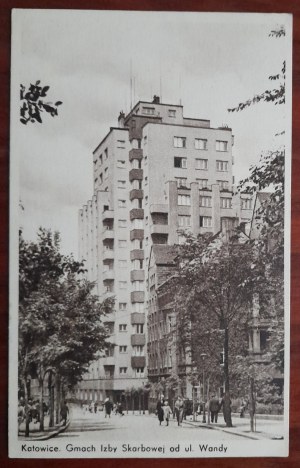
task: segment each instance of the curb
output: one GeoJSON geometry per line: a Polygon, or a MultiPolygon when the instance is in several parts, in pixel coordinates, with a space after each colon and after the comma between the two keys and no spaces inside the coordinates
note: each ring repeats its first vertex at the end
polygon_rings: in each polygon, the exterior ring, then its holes
{"type": "Polygon", "coordinates": [[[35,436],[26,438],[24,437],[26,436],[20,436],[25,438],[24,439],[24,440],[28,441],[30,440],[35,441],[39,441],[46,440],[50,439],[63,432],[69,427],[71,420],[69,419],[66,424],[65,426],[61,426],[49,433],[41,435],[42,436],[33,437],[35,436]]]}
{"type": "Polygon", "coordinates": [[[193,422],[184,421],[185,424],[190,425],[196,427],[208,429],[215,430],[231,434],[249,439],[256,440],[266,440],[263,438],[252,436],[235,431],[227,430],[224,428],[223,428],[216,426],[207,426],[194,424],[193,422]]]}

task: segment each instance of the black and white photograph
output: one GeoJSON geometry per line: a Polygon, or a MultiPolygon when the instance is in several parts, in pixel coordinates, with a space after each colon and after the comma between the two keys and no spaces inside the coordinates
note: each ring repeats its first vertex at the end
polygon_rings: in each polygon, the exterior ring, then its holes
{"type": "Polygon", "coordinates": [[[290,261],[292,14],[16,9],[12,13],[10,153],[9,454],[12,458],[151,458],[287,457],[289,448],[289,277],[290,261]]]}

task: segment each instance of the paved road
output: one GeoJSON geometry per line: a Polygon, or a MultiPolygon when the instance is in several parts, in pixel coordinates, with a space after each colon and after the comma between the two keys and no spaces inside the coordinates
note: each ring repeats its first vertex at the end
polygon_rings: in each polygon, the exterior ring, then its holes
{"type": "Polygon", "coordinates": [[[131,442],[161,442],[206,441],[225,441],[236,440],[236,436],[211,429],[192,427],[194,426],[178,427],[176,421],[171,420],[168,428],[164,421],[160,427],[157,418],[151,415],[127,414],[123,416],[113,415],[109,418],[104,418],[104,412],[100,412],[96,414],[84,413],[81,409],[74,407],[71,411],[71,422],[69,427],[65,432],[58,435],[56,439],[67,439],[73,442],[77,440],[81,442],[86,441],[110,442],[114,441],[131,442]]]}

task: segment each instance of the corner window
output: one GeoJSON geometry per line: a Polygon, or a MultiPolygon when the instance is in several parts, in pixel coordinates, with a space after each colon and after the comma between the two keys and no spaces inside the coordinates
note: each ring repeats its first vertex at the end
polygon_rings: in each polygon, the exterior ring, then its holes
{"type": "Polygon", "coordinates": [[[176,110],[170,109],[169,108],[168,113],[169,117],[174,118],[176,117],[176,110]]]}
{"type": "Polygon", "coordinates": [[[127,324],[119,324],[119,331],[122,332],[126,332],[127,330],[127,324]]]}
{"type": "Polygon", "coordinates": [[[189,206],[191,205],[191,199],[189,195],[178,195],[178,205],[189,206]]]}
{"type": "Polygon", "coordinates": [[[223,161],[217,160],[216,163],[216,167],[217,171],[226,172],[228,171],[228,161],[223,161]]]}
{"type": "Polygon", "coordinates": [[[196,179],[199,185],[199,189],[204,189],[208,188],[208,179],[196,179]]]}
{"type": "Polygon", "coordinates": [[[200,206],[203,207],[211,207],[212,205],[212,197],[206,196],[200,196],[200,206]]]}
{"type": "Polygon", "coordinates": [[[220,190],[228,190],[229,188],[229,183],[230,182],[226,181],[217,180],[217,184],[219,184],[220,188],[220,190]]]}
{"type": "Polygon", "coordinates": [[[183,187],[181,188],[187,188],[187,178],[175,178],[175,179],[177,182],[177,187],[179,188],[183,187]]]}
{"type": "Polygon", "coordinates": [[[219,151],[224,152],[228,151],[228,142],[226,141],[217,140],[216,143],[216,151],[219,151]]]}
{"type": "Polygon", "coordinates": [[[252,202],[251,204],[252,200],[250,199],[241,199],[241,208],[246,210],[250,210],[252,207],[252,202]]]}
{"type": "Polygon", "coordinates": [[[231,198],[221,198],[221,208],[222,208],[226,209],[231,208],[231,200],[232,202],[231,198]]]}

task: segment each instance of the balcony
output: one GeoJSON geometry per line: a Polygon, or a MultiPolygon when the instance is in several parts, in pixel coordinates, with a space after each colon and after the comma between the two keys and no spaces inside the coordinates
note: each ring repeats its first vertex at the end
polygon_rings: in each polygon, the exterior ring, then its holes
{"type": "Polygon", "coordinates": [[[132,356],[131,359],[131,364],[132,368],[134,368],[145,367],[146,363],[146,361],[145,356],[132,356]]]}
{"type": "Polygon", "coordinates": [[[144,291],[132,291],[131,294],[131,302],[134,303],[143,303],[145,298],[145,294],[144,291]]]}
{"type": "Polygon", "coordinates": [[[145,334],[135,334],[131,335],[131,345],[134,346],[145,345],[146,341],[145,336],[145,334]]]}
{"type": "Polygon", "coordinates": [[[135,159],[141,160],[143,157],[143,150],[141,149],[134,148],[129,151],[129,159],[131,162],[134,158],[135,159]]]}
{"type": "Polygon", "coordinates": [[[153,234],[164,234],[168,235],[169,233],[169,227],[168,225],[156,224],[155,225],[151,225],[150,229],[150,233],[153,234]]]}
{"type": "Polygon", "coordinates": [[[130,219],[131,221],[135,219],[144,219],[144,209],[140,208],[134,208],[130,210],[130,219]]]}
{"type": "Polygon", "coordinates": [[[132,189],[129,194],[130,198],[130,200],[137,199],[143,199],[144,194],[143,190],[139,189],[132,189]]]}
{"type": "Polygon", "coordinates": [[[103,260],[113,260],[114,258],[114,250],[112,249],[103,249],[103,260]]]}
{"type": "Polygon", "coordinates": [[[114,280],[115,274],[114,276],[114,271],[113,269],[110,269],[103,271],[103,281],[114,280]]]}
{"type": "Polygon", "coordinates": [[[131,323],[132,325],[137,324],[144,324],[145,322],[145,315],[144,313],[136,312],[131,314],[131,323]]]}
{"type": "Polygon", "coordinates": [[[114,239],[114,230],[110,229],[104,229],[102,232],[102,240],[110,239],[114,239]]]}
{"type": "Polygon", "coordinates": [[[129,172],[129,179],[131,183],[134,180],[143,180],[143,170],[141,169],[131,169],[129,172]]]}
{"type": "Polygon", "coordinates": [[[113,366],[115,363],[115,357],[111,356],[106,356],[102,358],[101,359],[101,360],[104,366],[105,365],[109,365],[113,366]],[[102,360],[103,358],[103,362],[102,360]]]}
{"type": "Polygon", "coordinates": [[[112,219],[114,219],[114,211],[112,210],[105,210],[102,214],[102,221],[112,219]]]}
{"type": "Polygon", "coordinates": [[[130,260],[143,260],[144,258],[144,250],[140,249],[135,249],[130,252],[130,260]]]}
{"type": "Polygon", "coordinates": [[[167,204],[151,204],[150,207],[150,213],[168,213],[169,209],[167,208],[169,208],[167,204]]]}
{"type": "Polygon", "coordinates": [[[136,240],[134,239],[142,240],[144,237],[144,230],[142,229],[134,229],[130,231],[130,240],[136,240]]]}
{"type": "Polygon", "coordinates": [[[102,317],[103,324],[104,323],[111,322],[115,322],[116,316],[116,315],[115,311],[112,312],[107,314],[102,317]]]}
{"type": "Polygon", "coordinates": [[[130,273],[131,282],[132,281],[144,281],[145,279],[145,274],[144,270],[132,270],[130,273]]]}

